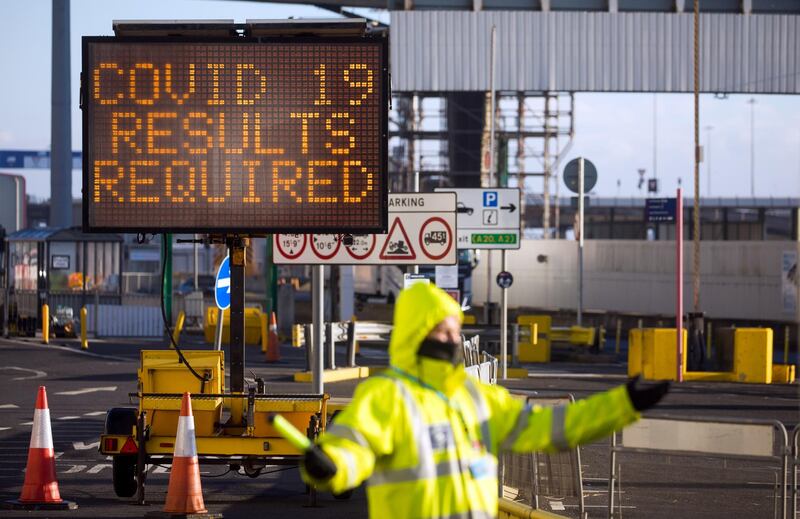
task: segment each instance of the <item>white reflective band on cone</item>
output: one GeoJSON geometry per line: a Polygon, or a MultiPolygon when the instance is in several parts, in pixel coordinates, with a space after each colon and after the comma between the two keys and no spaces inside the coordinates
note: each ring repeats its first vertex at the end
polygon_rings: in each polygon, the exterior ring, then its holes
{"type": "Polygon", "coordinates": [[[174,453],[174,457],[196,457],[197,453],[195,439],[195,426],[192,416],[179,416],[174,453]]]}
{"type": "Polygon", "coordinates": [[[31,438],[29,448],[53,449],[53,444],[51,427],[49,409],[35,409],[31,438]]]}

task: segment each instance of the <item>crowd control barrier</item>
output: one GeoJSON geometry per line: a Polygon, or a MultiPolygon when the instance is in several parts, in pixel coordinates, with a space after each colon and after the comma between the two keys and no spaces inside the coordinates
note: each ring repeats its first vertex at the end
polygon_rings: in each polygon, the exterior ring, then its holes
{"type": "MultiPolygon", "coordinates": [[[[660,454],[687,457],[722,458],[729,460],[764,461],[774,464],[780,490],[780,498],[776,506],[779,518],[787,519],[787,478],[790,454],[788,433],[783,424],[777,421],[663,416],[644,418],[623,430],[621,434],[612,434],[610,454],[610,467],[608,485],[608,518],[620,517],[614,511],[615,488],[619,480],[618,475],[619,464],[617,458],[620,453],[645,454],[660,454]]],[[[793,438],[797,439],[797,427],[793,438]]],[[[796,491],[793,481],[793,496],[796,491]]],[[[616,496],[621,500],[621,494],[616,496]]]]}

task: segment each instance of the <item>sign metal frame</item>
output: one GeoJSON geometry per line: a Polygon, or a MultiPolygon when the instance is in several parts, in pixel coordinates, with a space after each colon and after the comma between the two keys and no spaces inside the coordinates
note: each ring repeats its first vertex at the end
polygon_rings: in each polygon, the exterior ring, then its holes
{"type": "Polygon", "coordinates": [[[391,88],[389,73],[389,38],[380,33],[368,33],[361,37],[345,36],[261,37],[238,36],[230,37],[98,36],[83,36],[81,45],[82,63],[80,89],[80,107],[82,111],[82,136],[84,147],[88,147],[90,142],[88,97],[90,93],[90,76],[87,72],[89,43],[190,44],[194,43],[245,44],[255,45],[288,43],[295,44],[336,44],[363,44],[367,41],[380,47],[380,73],[375,75],[381,86],[379,103],[380,134],[379,165],[375,175],[380,179],[379,200],[379,226],[342,226],[334,223],[326,226],[296,226],[274,227],[269,225],[255,226],[216,227],[194,226],[179,227],[173,226],[157,227],[122,224],[111,226],[90,226],[89,221],[89,208],[90,202],[89,179],[92,157],[88,149],[84,154],[82,168],[82,224],[84,232],[161,233],[204,233],[260,236],[277,233],[385,233],[388,226],[388,123],[391,88]]]}

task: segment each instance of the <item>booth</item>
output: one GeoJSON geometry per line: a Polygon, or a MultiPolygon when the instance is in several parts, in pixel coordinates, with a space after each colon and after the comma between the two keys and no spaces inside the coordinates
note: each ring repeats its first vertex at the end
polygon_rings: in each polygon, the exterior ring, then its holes
{"type": "Polygon", "coordinates": [[[5,277],[3,308],[4,333],[33,336],[41,326],[42,305],[47,303],[51,314],[56,320],[69,321],[78,316],[81,308],[89,303],[121,304],[122,236],[115,234],[98,233],[86,234],[75,228],[36,228],[17,231],[7,236],[4,243],[5,277]]]}

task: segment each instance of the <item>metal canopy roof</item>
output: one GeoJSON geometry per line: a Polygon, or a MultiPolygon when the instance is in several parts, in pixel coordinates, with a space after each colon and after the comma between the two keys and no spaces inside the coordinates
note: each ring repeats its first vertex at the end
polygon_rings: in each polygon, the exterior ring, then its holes
{"type": "Polygon", "coordinates": [[[44,227],[40,228],[23,229],[10,234],[6,237],[6,241],[13,242],[30,241],[43,242],[122,242],[123,238],[119,235],[110,233],[82,233],[79,228],[62,228],[44,227]]]}
{"type": "MultiPolygon", "coordinates": [[[[549,11],[624,12],[691,12],[693,8],[693,0],[348,0],[344,1],[326,0],[315,0],[313,4],[326,9],[351,7],[384,10],[428,10],[495,11],[500,10],[549,11]]],[[[701,12],[714,13],[769,14],[800,14],[800,3],[796,0],[701,0],[699,8],[701,12]]],[[[308,5],[308,2],[297,0],[281,0],[281,3],[308,5]]],[[[273,0],[252,0],[267,3],[273,0]]]]}

